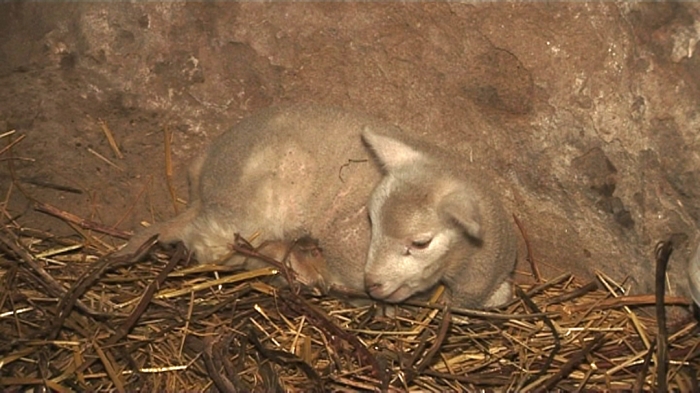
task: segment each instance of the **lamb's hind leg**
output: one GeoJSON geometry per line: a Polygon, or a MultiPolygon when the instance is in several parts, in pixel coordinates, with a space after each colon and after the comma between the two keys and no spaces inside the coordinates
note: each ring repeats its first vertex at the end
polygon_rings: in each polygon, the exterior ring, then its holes
{"type": "Polygon", "coordinates": [[[115,255],[123,255],[132,254],[138,250],[148,239],[154,235],[159,234],[158,238],[161,243],[169,244],[183,239],[183,235],[186,229],[191,223],[193,219],[197,216],[198,204],[195,204],[179,215],[167,221],[156,223],[135,233],[126,245],[115,253],[115,255]]]}

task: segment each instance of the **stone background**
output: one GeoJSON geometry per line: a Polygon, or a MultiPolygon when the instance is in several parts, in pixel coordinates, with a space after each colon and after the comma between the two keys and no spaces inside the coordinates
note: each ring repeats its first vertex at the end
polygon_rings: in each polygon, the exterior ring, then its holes
{"type": "MultiPolygon", "coordinates": [[[[213,138],[244,116],[267,105],[294,102],[317,102],[370,113],[438,144],[458,148],[501,188],[508,204],[527,229],[536,260],[547,277],[568,271],[588,278],[597,269],[621,281],[630,276],[634,292],[652,291],[654,246],[660,240],[672,237],[677,247],[670,264],[670,294],[687,294],[685,262],[697,237],[700,218],[700,94],[700,61],[695,51],[700,35],[700,6],[690,3],[313,3],[4,3],[0,4],[0,131],[17,130],[13,138],[26,137],[1,156],[0,188],[7,213],[24,225],[63,235],[75,233],[66,223],[32,210],[30,198],[47,202],[73,214],[123,229],[135,229],[141,220],[164,220],[175,213],[165,182],[163,129],[173,131],[172,149],[177,195],[186,198],[186,164],[213,138]],[[125,158],[115,157],[101,129],[103,119],[114,134],[125,158]],[[82,190],[80,194],[57,189],[51,184],[82,190]],[[117,165],[111,166],[90,151],[101,154],[117,165]]],[[[517,278],[527,280],[528,270],[523,263],[517,278]]],[[[0,140],[4,147],[11,137],[0,140]]]]}

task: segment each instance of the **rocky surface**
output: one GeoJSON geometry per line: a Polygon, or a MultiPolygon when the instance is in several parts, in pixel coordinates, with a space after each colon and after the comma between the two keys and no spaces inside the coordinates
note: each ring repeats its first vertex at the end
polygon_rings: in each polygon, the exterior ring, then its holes
{"type": "MultiPolygon", "coordinates": [[[[566,271],[588,276],[597,269],[621,281],[631,275],[633,291],[653,290],[653,251],[657,241],[672,237],[677,247],[670,262],[670,293],[687,295],[686,264],[700,224],[700,61],[694,52],[700,39],[700,6],[690,3],[390,3],[171,3],[2,3],[0,11],[0,131],[13,130],[24,139],[2,157],[0,190],[7,200],[7,211],[23,224],[67,235],[73,231],[60,221],[33,211],[25,194],[78,215],[121,229],[135,229],[141,220],[164,220],[175,213],[165,182],[163,129],[171,130],[176,194],[186,197],[186,164],[209,141],[243,116],[268,105],[292,102],[315,102],[368,112],[436,143],[458,149],[501,189],[511,209],[525,225],[539,266],[548,277],[566,271]],[[116,157],[103,133],[100,119],[111,129],[124,157],[116,157]],[[47,187],[47,183],[82,190],[82,194],[47,187]],[[10,184],[13,173],[21,189],[10,184]]],[[[517,278],[528,280],[524,264],[517,278]]]]}

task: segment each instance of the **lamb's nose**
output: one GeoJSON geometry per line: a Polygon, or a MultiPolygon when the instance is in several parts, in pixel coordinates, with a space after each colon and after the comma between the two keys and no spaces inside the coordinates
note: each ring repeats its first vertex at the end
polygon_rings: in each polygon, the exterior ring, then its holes
{"type": "Polygon", "coordinates": [[[377,281],[374,278],[367,276],[365,278],[365,287],[368,293],[373,296],[374,293],[381,291],[383,285],[381,282],[377,281]]]}

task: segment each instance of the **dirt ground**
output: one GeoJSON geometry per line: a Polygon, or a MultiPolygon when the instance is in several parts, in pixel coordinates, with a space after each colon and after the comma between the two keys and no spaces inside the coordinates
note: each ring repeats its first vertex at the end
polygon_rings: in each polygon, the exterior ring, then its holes
{"type": "MultiPolygon", "coordinates": [[[[0,133],[13,130],[14,134],[1,137],[3,147],[15,140],[11,151],[3,151],[0,188],[7,213],[20,224],[64,236],[77,236],[65,222],[33,210],[34,199],[109,227],[132,231],[144,220],[152,222],[169,218],[187,202],[186,171],[188,162],[213,138],[244,116],[268,105],[295,102],[315,102],[363,111],[401,126],[414,135],[460,150],[493,180],[512,211],[524,223],[538,265],[549,277],[565,271],[590,276],[598,268],[620,281],[631,275],[633,291],[650,291],[653,283],[653,249],[658,241],[672,237],[676,246],[670,265],[670,293],[686,295],[685,260],[696,241],[700,216],[700,118],[700,61],[694,52],[700,36],[700,6],[690,3],[295,3],[46,3],[0,3],[0,133]],[[164,131],[172,132],[173,182],[179,202],[174,205],[166,184],[164,131]],[[117,156],[102,129],[110,129],[123,156],[117,156]]],[[[119,245],[120,241],[106,237],[103,247],[119,245]]],[[[527,280],[526,269],[519,269],[518,279],[527,280]]]]}

